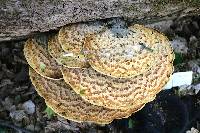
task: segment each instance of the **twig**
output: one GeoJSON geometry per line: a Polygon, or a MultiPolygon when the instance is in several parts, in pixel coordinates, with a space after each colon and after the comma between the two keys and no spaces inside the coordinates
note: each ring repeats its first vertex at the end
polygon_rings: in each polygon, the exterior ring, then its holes
{"type": "Polygon", "coordinates": [[[24,133],[32,133],[32,132],[26,129],[10,124],[12,123],[4,120],[1,120],[0,118],[0,126],[11,128],[15,130],[20,131],[24,133]]]}

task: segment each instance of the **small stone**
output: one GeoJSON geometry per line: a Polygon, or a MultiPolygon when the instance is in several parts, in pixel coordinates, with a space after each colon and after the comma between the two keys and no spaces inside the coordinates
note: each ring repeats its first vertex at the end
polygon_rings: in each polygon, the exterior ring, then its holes
{"type": "Polygon", "coordinates": [[[4,101],[4,104],[9,105],[13,105],[13,99],[12,99],[8,97],[6,97],[4,101]]]}
{"type": "Polygon", "coordinates": [[[31,125],[27,125],[26,128],[27,129],[34,132],[38,132],[42,129],[40,127],[36,125],[30,124],[31,125]]]}
{"type": "Polygon", "coordinates": [[[4,76],[11,79],[15,77],[15,75],[12,71],[7,68],[6,64],[2,64],[2,72],[4,72],[4,76]]]}
{"type": "Polygon", "coordinates": [[[184,85],[180,86],[178,92],[179,90],[179,94],[183,96],[186,95],[196,95],[200,90],[200,82],[199,84],[193,85],[184,85]]]}
{"type": "Polygon", "coordinates": [[[30,100],[26,101],[25,103],[23,103],[22,107],[26,112],[27,114],[31,114],[35,113],[35,104],[30,100]]]}
{"type": "Polygon", "coordinates": [[[187,54],[188,50],[187,44],[187,40],[184,38],[180,37],[176,37],[171,41],[170,41],[175,52],[178,53],[187,54]]]}
{"type": "Polygon", "coordinates": [[[16,91],[23,91],[29,88],[27,87],[29,86],[20,86],[16,88],[16,91]]]}
{"type": "Polygon", "coordinates": [[[181,91],[185,90],[189,90],[193,87],[190,85],[181,85],[183,86],[179,86],[179,90],[181,91]]]}
{"type": "Polygon", "coordinates": [[[195,36],[191,36],[189,39],[189,43],[190,45],[198,41],[198,40],[195,36]]]}
{"type": "Polygon", "coordinates": [[[197,94],[200,90],[200,83],[198,84],[193,86],[193,87],[195,90],[195,94],[197,94]]]}
{"type": "Polygon", "coordinates": [[[11,111],[17,110],[16,109],[15,105],[13,105],[13,99],[12,99],[8,97],[7,96],[3,102],[2,100],[2,103],[5,109],[10,112],[11,111]]]}
{"type": "Polygon", "coordinates": [[[178,92],[180,96],[191,95],[195,95],[194,90],[192,85],[182,85],[181,87],[180,85],[178,92]]]}
{"type": "Polygon", "coordinates": [[[193,127],[192,126],[191,130],[186,131],[186,133],[200,133],[198,130],[193,127]]]}
{"type": "Polygon", "coordinates": [[[9,79],[3,79],[0,84],[0,87],[3,87],[7,85],[13,85],[14,83],[9,79]]]}
{"type": "Polygon", "coordinates": [[[11,113],[11,111],[15,111],[16,110],[16,106],[14,105],[12,105],[9,110],[11,113]]]}
{"type": "Polygon", "coordinates": [[[193,72],[198,73],[200,74],[200,60],[192,60],[188,62],[188,66],[192,69],[193,72]]]}
{"type": "Polygon", "coordinates": [[[24,110],[17,110],[15,111],[11,111],[9,115],[10,115],[10,117],[16,121],[19,121],[17,122],[22,121],[22,119],[27,117],[26,112],[25,114],[24,110]]]}
{"type": "Polygon", "coordinates": [[[165,32],[169,30],[171,25],[173,24],[173,21],[172,20],[168,20],[166,21],[162,21],[150,24],[146,25],[148,27],[156,29],[160,31],[161,32],[165,32]]]}
{"type": "Polygon", "coordinates": [[[198,36],[198,38],[194,36],[191,36],[189,42],[189,46],[188,44],[189,48],[188,52],[190,56],[190,58],[200,58],[200,53],[199,55],[200,49],[200,41],[198,36]]]}

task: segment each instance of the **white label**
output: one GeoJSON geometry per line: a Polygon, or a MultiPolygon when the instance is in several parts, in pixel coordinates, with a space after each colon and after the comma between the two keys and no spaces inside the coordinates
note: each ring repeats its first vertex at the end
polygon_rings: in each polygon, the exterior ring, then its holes
{"type": "Polygon", "coordinates": [[[170,88],[175,87],[185,85],[191,85],[192,81],[192,76],[193,72],[191,71],[187,71],[189,72],[180,72],[174,73],[171,77],[169,81],[165,86],[164,89],[172,89],[170,88]]]}

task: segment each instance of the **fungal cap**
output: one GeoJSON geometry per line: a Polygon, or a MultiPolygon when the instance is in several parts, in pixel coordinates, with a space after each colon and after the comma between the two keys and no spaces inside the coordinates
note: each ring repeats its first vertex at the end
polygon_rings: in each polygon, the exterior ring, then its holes
{"type": "Polygon", "coordinates": [[[36,40],[32,39],[28,39],[25,43],[24,48],[24,54],[27,61],[30,66],[38,73],[43,76],[47,78],[55,79],[59,79],[62,78],[62,74],[60,70],[60,66],[57,63],[48,53],[47,49],[46,49],[42,46],[37,43],[36,40]]]}
{"type": "Polygon", "coordinates": [[[96,21],[98,22],[79,23],[67,25],[63,27],[59,30],[58,39],[59,43],[60,42],[62,49],[66,52],[72,52],[74,54],[79,54],[81,53],[83,49],[82,49],[86,35],[91,34],[97,33],[104,29],[104,24],[100,22],[96,21]]]}
{"type": "Polygon", "coordinates": [[[48,43],[48,50],[51,56],[60,64],[66,66],[64,67],[75,68],[81,68],[88,67],[88,64],[84,55],[80,53],[78,54],[73,54],[73,53],[69,51],[68,53],[63,50],[61,46],[61,45],[58,40],[58,36],[57,35],[53,35],[55,36],[50,37],[48,43]]]}
{"type": "Polygon", "coordinates": [[[85,101],[77,94],[71,89],[71,87],[62,80],[53,80],[42,77],[31,68],[30,67],[29,72],[30,78],[36,90],[39,94],[41,96],[45,99],[46,104],[53,109],[54,112],[63,117],[70,120],[78,122],[92,122],[100,124],[107,124],[111,122],[115,119],[119,119],[128,117],[129,116],[133,113],[141,109],[144,105],[145,104],[140,104],[140,105],[134,108],[126,110],[122,110],[116,109],[118,110],[109,109],[91,104],[85,101]]]}
{"type": "MultiPolygon", "coordinates": [[[[101,73],[105,75],[111,76],[117,78],[130,78],[142,74],[146,72],[155,64],[158,51],[159,39],[157,39],[164,36],[158,33],[151,29],[142,26],[136,25],[135,26],[131,26],[127,28],[121,28],[119,27],[110,29],[100,33],[87,36],[84,47],[88,53],[87,56],[89,63],[92,67],[92,68],[101,73]]],[[[164,40],[168,43],[168,40],[164,40]]],[[[164,43],[166,42],[161,42],[164,43]]]]}
{"type": "MultiPolygon", "coordinates": [[[[76,93],[80,94],[80,89],[85,90],[85,94],[80,96],[85,100],[95,105],[102,106],[112,109],[123,109],[121,110],[132,108],[136,105],[143,104],[151,101],[156,98],[156,94],[160,92],[164,86],[168,81],[173,71],[173,64],[174,56],[172,48],[167,38],[161,34],[155,31],[144,28],[145,34],[153,38],[159,37],[156,39],[152,39],[158,41],[156,52],[156,56],[154,60],[153,66],[147,71],[139,75],[129,78],[118,78],[108,75],[103,74],[103,72],[98,72],[101,70],[95,70],[94,66],[84,69],[74,69],[66,68],[62,67],[62,71],[64,80],[73,88],[76,93]],[[149,35],[154,34],[151,36],[149,35]]],[[[139,28],[141,30],[141,26],[136,25],[135,29],[139,28]]],[[[153,41],[146,39],[141,40],[148,40],[150,44],[153,41]]]]}

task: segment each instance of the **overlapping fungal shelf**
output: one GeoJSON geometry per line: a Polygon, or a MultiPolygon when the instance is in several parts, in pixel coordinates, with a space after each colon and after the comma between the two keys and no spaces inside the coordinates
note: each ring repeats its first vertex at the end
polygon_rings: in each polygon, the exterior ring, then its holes
{"type": "Polygon", "coordinates": [[[91,22],[79,23],[67,25],[61,28],[58,34],[49,37],[47,44],[41,44],[34,38],[28,39],[24,47],[24,54],[30,67],[29,74],[32,82],[39,95],[45,99],[46,104],[50,107],[59,115],[67,119],[79,122],[92,122],[100,124],[107,124],[111,122],[115,119],[125,118],[138,111],[147,103],[155,99],[157,92],[158,94],[168,81],[173,71],[173,63],[174,55],[168,39],[163,34],[151,29],[138,24],[127,24],[123,19],[113,18],[115,19],[91,22]]]}

